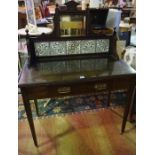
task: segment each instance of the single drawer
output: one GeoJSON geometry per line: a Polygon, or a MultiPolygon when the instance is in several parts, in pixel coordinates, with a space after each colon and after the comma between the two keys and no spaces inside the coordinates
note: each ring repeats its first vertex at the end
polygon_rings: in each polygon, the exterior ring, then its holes
{"type": "Polygon", "coordinates": [[[129,89],[129,87],[135,83],[135,77],[125,76],[127,77],[123,77],[115,78],[112,80],[112,85],[111,90],[116,90],[125,89],[129,89]]]}
{"type": "Polygon", "coordinates": [[[84,94],[95,93],[109,90],[109,82],[107,81],[94,81],[92,82],[88,82],[76,84],[73,85],[72,89],[72,93],[73,95],[80,94],[84,94]]]}
{"type": "Polygon", "coordinates": [[[66,95],[70,95],[71,93],[71,89],[72,91],[71,85],[64,85],[60,86],[52,85],[48,84],[50,85],[42,85],[33,87],[25,88],[25,91],[29,99],[34,99],[49,98],[62,96],[66,95]]]}

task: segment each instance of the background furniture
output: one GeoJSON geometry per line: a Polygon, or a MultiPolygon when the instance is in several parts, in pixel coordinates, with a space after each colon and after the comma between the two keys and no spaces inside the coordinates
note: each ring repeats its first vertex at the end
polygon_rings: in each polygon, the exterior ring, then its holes
{"type": "MultiPolygon", "coordinates": [[[[53,31],[52,30],[51,28],[43,27],[37,27],[37,32],[33,33],[34,32],[30,32],[29,35],[34,36],[38,36],[42,34],[49,34],[53,31]]],[[[18,30],[18,35],[21,36],[26,36],[27,32],[26,34],[26,29],[24,28],[18,30]]]]}
{"type": "Polygon", "coordinates": [[[23,28],[26,26],[27,22],[26,17],[26,13],[24,13],[18,12],[18,29],[23,28]]]}
{"type": "Polygon", "coordinates": [[[121,21],[121,12],[122,14],[121,10],[115,9],[109,9],[107,18],[106,23],[106,27],[116,28],[115,31],[118,32],[119,30],[119,25],[121,21]]]}
{"type": "Polygon", "coordinates": [[[128,23],[126,23],[123,21],[122,20],[119,26],[119,32],[120,36],[119,36],[122,40],[126,40],[126,46],[129,46],[130,45],[131,33],[132,25],[128,23]]]}

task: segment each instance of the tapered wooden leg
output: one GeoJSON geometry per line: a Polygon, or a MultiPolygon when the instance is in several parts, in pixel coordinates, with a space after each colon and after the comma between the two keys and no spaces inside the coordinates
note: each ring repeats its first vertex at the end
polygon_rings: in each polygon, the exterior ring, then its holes
{"type": "Polygon", "coordinates": [[[131,108],[129,112],[130,120],[130,122],[133,122],[134,119],[133,118],[134,112],[135,114],[136,106],[136,90],[134,90],[133,97],[133,102],[131,106],[131,108]]]}
{"type": "Polygon", "coordinates": [[[111,91],[108,91],[108,102],[107,106],[109,107],[110,106],[111,98],[111,91]]]}
{"type": "Polygon", "coordinates": [[[122,126],[121,130],[121,134],[124,133],[125,128],[128,116],[131,104],[132,104],[133,100],[131,99],[133,99],[133,95],[134,89],[132,86],[128,91],[128,95],[127,93],[128,98],[127,103],[125,107],[123,118],[122,126]]]}
{"type": "Polygon", "coordinates": [[[38,104],[37,99],[34,99],[34,102],[36,110],[37,116],[41,116],[39,112],[38,104]]]}
{"type": "Polygon", "coordinates": [[[23,95],[23,100],[26,113],[30,128],[34,143],[37,148],[38,146],[37,138],[36,135],[34,125],[32,114],[32,113],[29,100],[23,95]]]}

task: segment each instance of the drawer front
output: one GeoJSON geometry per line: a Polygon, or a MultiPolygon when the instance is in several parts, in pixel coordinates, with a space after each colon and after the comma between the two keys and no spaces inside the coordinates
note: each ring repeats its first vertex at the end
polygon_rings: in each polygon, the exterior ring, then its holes
{"type": "Polygon", "coordinates": [[[106,91],[110,89],[110,82],[106,80],[107,81],[103,80],[102,81],[92,82],[81,82],[72,84],[54,85],[48,85],[36,86],[28,88],[25,88],[25,92],[26,92],[28,98],[31,99],[47,98],[67,96],[74,95],[86,94],[93,93],[101,92],[106,91]]]}
{"type": "Polygon", "coordinates": [[[72,93],[73,95],[80,94],[85,94],[94,93],[101,92],[109,90],[109,81],[97,81],[95,82],[89,82],[85,83],[77,84],[72,87],[72,93]]]}
{"type": "Polygon", "coordinates": [[[126,77],[118,78],[114,78],[112,81],[112,85],[111,90],[115,90],[126,89],[130,89],[128,88],[132,85],[135,85],[135,77],[131,77],[127,76],[126,77]]]}
{"type": "Polygon", "coordinates": [[[109,79],[100,80],[92,81],[90,82],[86,81],[71,83],[62,84],[54,85],[43,85],[27,87],[23,88],[24,91],[28,99],[37,99],[46,98],[59,97],[75,95],[88,94],[100,92],[117,90],[124,89],[129,89],[131,85],[135,87],[136,79],[134,76],[130,77],[131,76],[126,76],[124,77],[117,77],[109,79]]]}

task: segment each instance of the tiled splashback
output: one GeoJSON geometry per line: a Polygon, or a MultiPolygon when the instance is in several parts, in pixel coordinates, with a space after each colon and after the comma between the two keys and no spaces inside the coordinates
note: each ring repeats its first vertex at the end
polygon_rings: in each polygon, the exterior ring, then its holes
{"type": "Polygon", "coordinates": [[[63,55],[80,54],[91,53],[95,53],[108,52],[109,50],[109,40],[107,39],[102,39],[98,40],[85,40],[67,41],[61,41],[43,42],[39,42],[35,43],[36,55],[39,56],[46,56],[63,55]]]}

